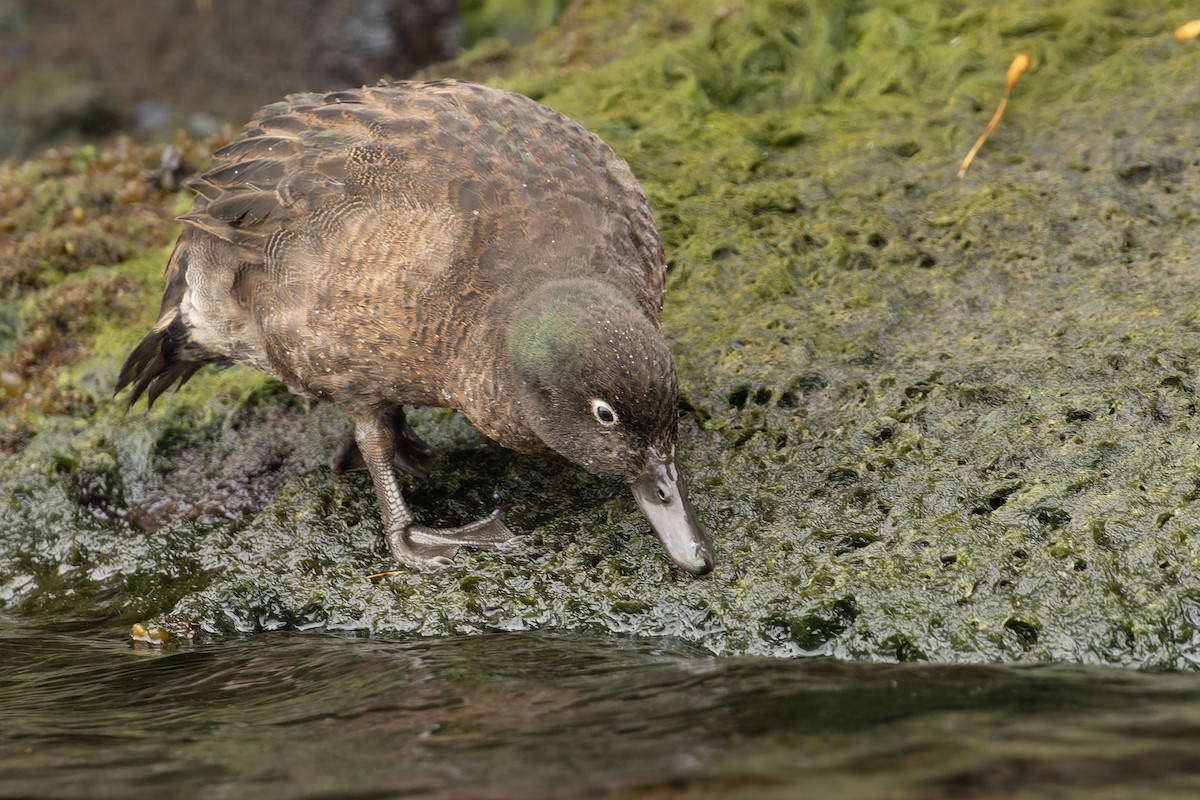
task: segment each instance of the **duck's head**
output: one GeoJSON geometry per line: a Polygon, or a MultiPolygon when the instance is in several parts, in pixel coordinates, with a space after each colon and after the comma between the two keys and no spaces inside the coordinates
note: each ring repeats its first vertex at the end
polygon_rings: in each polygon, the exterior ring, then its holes
{"type": "Polygon", "coordinates": [[[524,423],[551,449],[594,474],[625,482],[672,560],[688,573],[704,574],[715,564],[711,544],[689,501],[684,480],[676,464],[678,400],[675,364],[659,329],[633,302],[615,289],[597,281],[567,280],[546,284],[518,306],[510,322],[507,342],[524,423]]]}

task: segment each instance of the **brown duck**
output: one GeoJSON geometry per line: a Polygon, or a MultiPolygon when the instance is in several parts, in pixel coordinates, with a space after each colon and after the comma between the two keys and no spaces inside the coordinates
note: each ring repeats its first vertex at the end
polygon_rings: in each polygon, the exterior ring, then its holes
{"type": "Polygon", "coordinates": [[[405,422],[404,406],[445,406],[459,411],[488,437],[521,453],[563,456],[594,474],[625,482],[673,561],[684,571],[701,575],[713,567],[712,547],[688,500],[676,460],[677,388],[674,363],[660,330],[665,258],[645,196],[630,170],[601,140],[565,116],[517,94],[460,81],[401,82],[328,94],[297,94],[262,109],[235,140],[214,154],[214,167],[190,184],[197,194],[168,265],[160,319],[127,358],[116,388],[132,385],[130,406],[144,393],[150,401],[209,362],[243,362],[277,378],[297,393],[334,403],[353,421],[353,439],[336,463],[369,469],[382,512],[384,535],[397,561],[427,570],[447,564],[460,546],[491,549],[514,537],[497,513],[459,528],[437,529],[419,524],[402,496],[395,469],[420,475],[430,451],[405,422]]]}

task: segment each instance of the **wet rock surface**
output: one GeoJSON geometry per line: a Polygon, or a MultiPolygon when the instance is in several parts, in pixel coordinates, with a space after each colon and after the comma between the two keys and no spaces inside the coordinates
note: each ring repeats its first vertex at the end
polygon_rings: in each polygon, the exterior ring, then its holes
{"type": "MultiPolygon", "coordinates": [[[[684,460],[697,510],[713,531],[719,568],[702,580],[671,571],[624,488],[494,447],[457,417],[434,409],[413,415],[420,434],[442,454],[431,477],[408,482],[405,493],[425,521],[451,525],[505,503],[522,543],[500,553],[466,553],[441,573],[391,572],[369,481],[324,467],[345,427],[334,410],[297,401],[256,374],[238,369],[204,374],[147,413],[108,399],[118,362],[155,314],[159,277],[183,196],[153,175],[164,148],[109,145],[4,166],[0,277],[11,290],[1,318],[5,460],[0,465],[0,602],[12,613],[71,618],[175,616],[212,633],[287,628],[440,634],[542,628],[676,636],[720,653],[823,654],[880,660],[1071,661],[1189,668],[1200,653],[1200,530],[1197,399],[1196,253],[1200,251],[1200,136],[1195,125],[1200,48],[1170,36],[1187,12],[1107,11],[1082,2],[1051,12],[1020,5],[961,13],[895,2],[836,13],[790,4],[577,5],[525,47],[479,47],[442,72],[521,90],[578,119],[610,142],[643,182],[659,220],[671,266],[664,322],[680,367],[684,460]],[[998,100],[1007,61],[1022,49],[1034,56],[1002,123],[962,181],[954,172],[998,100]]],[[[213,144],[178,142],[198,167],[213,144]]]]}

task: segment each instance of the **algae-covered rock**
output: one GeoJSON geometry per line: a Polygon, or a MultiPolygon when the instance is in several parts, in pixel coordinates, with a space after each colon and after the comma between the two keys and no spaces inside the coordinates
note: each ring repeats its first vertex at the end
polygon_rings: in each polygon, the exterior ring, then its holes
{"type": "MultiPolygon", "coordinates": [[[[413,415],[415,427],[443,456],[429,480],[410,480],[405,495],[428,522],[464,522],[501,503],[522,543],[497,553],[461,553],[454,566],[436,573],[392,572],[366,475],[335,475],[324,465],[345,425],[334,410],[295,399],[255,373],[239,369],[204,374],[148,412],[107,398],[118,363],[157,308],[156,280],[174,229],[159,220],[155,235],[78,266],[51,252],[0,269],[22,276],[0,316],[0,341],[10,354],[29,346],[38,328],[73,331],[74,348],[44,371],[24,355],[7,408],[0,516],[0,601],[17,613],[140,619],[166,614],[214,632],[291,628],[439,634],[562,627],[681,637],[720,653],[821,654],[881,660],[1064,660],[1188,668],[1200,654],[1200,422],[1197,417],[1200,130],[1196,126],[1200,47],[1171,36],[1188,11],[1076,2],[1047,11],[1037,4],[823,3],[577,3],[520,49],[487,45],[440,72],[516,88],[576,118],[608,140],[646,185],[671,261],[664,324],[681,370],[683,460],[696,508],[713,531],[719,567],[701,580],[671,570],[624,488],[494,447],[455,415],[433,409],[413,415]],[[1001,123],[962,180],[958,164],[993,112],[1010,59],[1023,50],[1034,58],[1001,123]],[[81,314],[46,316],[65,297],[81,314]],[[111,285],[115,302],[85,303],[111,285]]],[[[10,223],[8,230],[51,242],[73,219],[70,206],[10,223]]],[[[177,211],[181,197],[158,190],[137,202],[177,211]]],[[[68,192],[73,177],[48,175],[45,181],[68,192]]]]}

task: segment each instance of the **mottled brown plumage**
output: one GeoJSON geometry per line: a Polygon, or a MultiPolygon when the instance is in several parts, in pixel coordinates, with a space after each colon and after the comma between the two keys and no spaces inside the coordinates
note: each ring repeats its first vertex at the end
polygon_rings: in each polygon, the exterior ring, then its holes
{"type": "Polygon", "coordinates": [[[167,269],[164,299],[158,324],[127,358],[117,388],[132,385],[130,404],[144,393],[150,402],[171,385],[184,382],[204,363],[230,361],[249,364],[284,381],[293,391],[337,404],[355,423],[355,442],[339,461],[370,468],[383,512],[386,536],[398,560],[423,568],[445,564],[459,545],[492,547],[512,536],[497,515],[448,532],[417,525],[401,496],[393,466],[417,473],[428,451],[404,421],[403,405],[451,406],[498,443],[524,453],[560,454],[594,473],[628,482],[675,561],[691,572],[708,571],[713,556],[674,465],[677,396],[674,365],[659,328],[665,259],[648,204],[634,176],[601,140],[559,113],[514,93],[456,81],[393,84],[328,94],[299,94],[261,109],[238,138],[215,154],[213,167],[191,184],[197,195],[167,269]]]}

